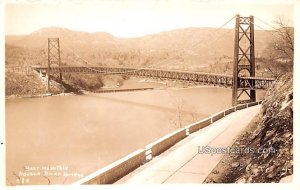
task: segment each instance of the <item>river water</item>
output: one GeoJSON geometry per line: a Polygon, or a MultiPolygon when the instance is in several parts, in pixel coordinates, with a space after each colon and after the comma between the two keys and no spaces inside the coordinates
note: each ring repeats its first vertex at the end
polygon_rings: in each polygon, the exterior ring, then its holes
{"type": "Polygon", "coordinates": [[[7,185],[26,184],[69,184],[79,179],[83,175],[87,175],[105,166],[175,130],[194,121],[199,120],[231,106],[231,88],[211,87],[204,87],[160,89],[141,91],[100,94],[95,94],[25,99],[6,100],[6,159],[7,185]]]}

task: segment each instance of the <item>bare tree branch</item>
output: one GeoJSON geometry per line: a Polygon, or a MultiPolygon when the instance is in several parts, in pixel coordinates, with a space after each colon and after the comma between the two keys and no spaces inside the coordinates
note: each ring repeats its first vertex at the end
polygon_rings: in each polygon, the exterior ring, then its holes
{"type": "Polygon", "coordinates": [[[294,52],[294,28],[289,26],[289,21],[282,16],[275,18],[277,19],[273,22],[276,24],[277,28],[274,32],[273,38],[271,43],[269,43],[265,51],[264,56],[266,59],[266,67],[272,74],[277,76],[281,73],[292,71],[293,66],[294,52]]]}

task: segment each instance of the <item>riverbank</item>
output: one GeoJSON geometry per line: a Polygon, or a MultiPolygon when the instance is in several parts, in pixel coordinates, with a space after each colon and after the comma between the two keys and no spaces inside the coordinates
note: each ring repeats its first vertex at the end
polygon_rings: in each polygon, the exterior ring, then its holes
{"type": "Polygon", "coordinates": [[[48,79],[45,77],[34,71],[28,75],[27,73],[17,72],[5,72],[5,94],[6,98],[19,98],[42,97],[61,94],[62,95],[72,93],[77,94],[81,94],[81,90],[89,91],[93,91],[101,89],[103,87],[108,87],[110,86],[115,87],[122,86],[124,80],[128,78],[121,76],[104,76],[92,74],[63,74],[63,82],[56,76],[51,76],[50,87],[50,93],[48,87],[48,79]]]}
{"type": "Polygon", "coordinates": [[[47,94],[47,89],[43,82],[36,73],[31,73],[33,74],[29,76],[23,73],[18,73],[6,72],[5,75],[5,96],[13,96],[11,95],[18,96],[26,96],[30,95],[47,94]]]}
{"type": "Polygon", "coordinates": [[[23,98],[33,97],[48,96],[51,94],[57,94],[61,93],[66,92],[66,88],[61,84],[56,82],[57,81],[50,81],[51,90],[50,94],[47,87],[48,83],[46,77],[41,77],[38,73],[34,72],[31,72],[29,76],[25,73],[19,72],[6,72],[5,75],[5,94],[6,98],[13,97],[25,97],[23,98]]]}
{"type": "Polygon", "coordinates": [[[33,71],[31,75],[27,75],[24,73],[17,73],[7,72],[5,78],[6,87],[5,90],[6,99],[27,98],[35,98],[53,96],[60,96],[80,94],[80,95],[85,94],[93,93],[99,91],[121,91],[127,89],[138,89],[147,88],[158,89],[177,88],[200,87],[205,85],[190,83],[183,81],[175,81],[164,79],[140,78],[132,77],[130,78],[122,76],[103,76],[99,75],[77,74],[67,74],[63,75],[63,81],[61,82],[56,78],[53,77],[50,83],[51,94],[48,92],[47,83],[48,82],[46,77],[42,77],[37,73],[33,71]]]}
{"type": "Polygon", "coordinates": [[[15,95],[6,96],[5,99],[8,100],[16,99],[29,98],[40,98],[52,96],[66,96],[75,95],[77,94],[70,92],[72,93],[48,93],[44,94],[32,95],[25,95],[21,96],[15,95]]]}

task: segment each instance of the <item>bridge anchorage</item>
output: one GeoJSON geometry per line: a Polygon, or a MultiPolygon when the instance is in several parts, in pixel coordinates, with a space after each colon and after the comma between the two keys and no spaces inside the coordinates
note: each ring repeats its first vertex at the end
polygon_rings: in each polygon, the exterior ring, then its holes
{"type": "Polygon", "coordinates": [[[255,76],[255,63],[254,40],[254,21],[253,16],[247,17],[241,17],[237,14],[236,17],[234,52],[233,75],[229,75],[188,71],[168,70],[144,68],[114,67],[101,67],[79,66],[61,66],[59,38],[48,38],[48,67],[34,67],[35,70],[41,72],[46,72],[48,75],[48,89],[50,92],[50,74],[54,74],[59,75],[61,81],[62,79],[62,73],[86,73],[118,75],[123,75],[141,77],[150,77],[164,79],[180,80],[185,81],[225,87],[232,87],[232,105],[235,106],[239,104],[257,101],[256,100],[256,89],[266,89],[271,85],[274,80],[273,78],[263,78],[255,76]]]}

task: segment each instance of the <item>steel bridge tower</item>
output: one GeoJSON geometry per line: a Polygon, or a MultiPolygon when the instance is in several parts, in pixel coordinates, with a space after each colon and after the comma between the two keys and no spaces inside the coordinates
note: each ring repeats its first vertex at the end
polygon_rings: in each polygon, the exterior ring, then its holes
{"type": "MultiPolygon", "coordinates": [[[[256,91],[252,89],[248,88],[242,88],[240,84],[240,77],[255,77],[255,63],[254,40],[254,21],[253,16],[247,17],[240,17],[240,15],[236,15],[235,37],[234,52],[233,80],[232,93],[232,105],[235,106],[238,104],[243,103],[252,102],[256,101],[256,91]]],[[[251,84],[254,86],[256,84],[251,84]]],[[[255,83],[255,80],[252,81],[255,83]]]]}
{"type": "MultiPolygon", "coordinates": [[[[48,38],[48,67],[47,71],[48,79],[48,90],[50,93],[50,69],[52,65],[60,67],[61,65],[60,49],[59,38],[48,38]]],[[[59,78],[61,82],[62,80],[62,73],[59,73],[59,78]]]]}

